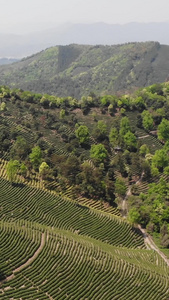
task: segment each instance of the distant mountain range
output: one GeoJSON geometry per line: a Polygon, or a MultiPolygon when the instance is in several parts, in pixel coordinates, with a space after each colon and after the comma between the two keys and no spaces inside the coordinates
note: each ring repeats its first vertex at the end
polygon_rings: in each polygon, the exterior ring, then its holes
{"type": "Polygon", "coordinates": [[[18,60],[19,59],[11,58],[0,58],[0,65],[4,65],[14,63],[12,62],[17,62],[18,60]]]}
{"type": "Polygon", "coordinates": [[[45,49],[52,46],[59,45],[67,45],[73,43],[94,45],[98,44],[105,45],[121,44],[129,42],[134,42],[157,41],[163,44],[169,44],[169,23],[129,23],[124,25],[114,24],[97,23],[91,24],[73,24],[69,23],[67,24],[59,25],[55,28],[40,31],[27,34],[17,35],[0,33],[1,44],[0,45],[0,57],[12,57],[19,58],[24,57],[45,49]]]}
{"type": "Polygon", "coordinates": [[[4,84],[10,86],[41,93],[55,94],[61,97],[70,96],[78,98],[84,95],[87,96],[92,92],[99,94],[127,93],[139,87],[142,87],[157,83],[163,82],[169,79],[169,45],[161,45],[157,42],[146,42],[144,43],[130,43],[119,45],[110,46],[96,45],[82,45],[72,44],[68,46],[60,46],[52,47],[38,53],[13,64],[4,66],[0,66],[0,85],[4,84]]]}

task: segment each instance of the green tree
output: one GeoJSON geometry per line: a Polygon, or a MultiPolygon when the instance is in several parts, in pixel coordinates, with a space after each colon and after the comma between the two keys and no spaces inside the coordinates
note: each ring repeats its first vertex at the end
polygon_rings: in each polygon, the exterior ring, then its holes
{"type": "Polygon", "coordinates": [[[102,106],[108,106],[110,104],[114,105],[116,102],[116,97],[111,95],[106,95],[102,97],[100,101],[102,106]]]}
{"type": "Polygon", "coordinates": [[[111,129],[109,136],[109,140],[112,146],[117,146],[118,144],[118,130],[114,127],[112,128],[111,129]]]}
{"type": "Polygon", "coordinates": [[[167,149],[163,148],[164,149],[157,150],[154,155],[152,159],[152,167],[158,168],[159,171],[161,171],[165,168],[168,167],[169,163],[169,157],[167,149]]]}
{"type": "Polygon", "coordinates": [[[141,115],[142,117],[142,123],[143,127],[147,130],[151,130],[153,127],[153,122],[154,124],[153,118],[149,111],[145,110],[144,110],[141,115]]]}
{"type": "Polygon", "coordinates": [[[138,224],[139,223],[141,218],[140,219],[140,214],[137,208],[133,207],[134,208],[131,208],[128,215],[128,219],[131,224],[138,224]]]}
{"type": "Polygon", "coordinates": [[[119,195],[117,196],[125,196],[127,189],[125,182],[123,179],[124,178],[117,178],[115,184],[115,193],[119,195]]]}
{"type": "Polygon", "coordinates": [[[18,136],[15,142],[12,147],[11,151],[10,152],[11,157],[20,160],[24,159],[27,155],[29,150],[29,145],[28,145],[26,140],[22,136],[18,136]]]}
{"type": "Polygon", "coordinates": [[[79,186],[81,190],[81,193],[89,197],[100,199],[106,196],[106,189],[104,181],[104,177],[100,168],[96,167],[93,168],[93,166],[87,162],[83,162],[85,163],[81,164],[81,168],[82,172],[79,175],[80,183],[79,181],[79,186]]]}
{"type": "Polygon", "coordinates": [[[61,166],[60,171],[63,177],[64,176],[69,182],[69,183],[74,184],[76,180],[76,176],[79,172],[79,161],[77,157],[75,156],[71,156],[62,164],[62,168],[61,166]]]}
{"type": "Polygon", "coordinates": [[[112,105],[111,103],[108,107],[108,113],[111,115],[113,115],[114,109],[113,103],[112,105]]]}
{"type": "Polygon", "coordinates": [[[92,145],[91,148],[90,153],[90,157],[95,161],[99,163],[105,162],[103,161],[108,157],[108,153],[106,149],[103,144],[98,144],[96,145],[92,145]]]}
{"type": "Polygon", "coordinates": [[[42,154],[41,150],[39,146],[35,146],[32,150],[32,151],[29,156],[31,162],[34,168],[37,169],[39,166],[41,162],[42,154]]]}
{"type": "Polygon", "coordinates": [[[98,142],[100,142],[106,138],[107,134],[107,126],[104,121],[100,120],[97,122],[97,126],[94,129],[92,133],[94,137],[95,138],[96,138],[98,142]]]}
{"type": "Polygon", "coordinates": [[[105,121],[99,120],[97,124],[97,128],[99,129],[101,134],[106,135],[107,131],[107,125],[103,122],[105,121]]]}
{"type": "Polygon", "coordinates": [[[20,165],[18,160],[10,160],[7,165],[6,170],[9,181],[13,182],[14,179],[16,174],[17,174],[17,172],[19,169],[20,165]]]}
{"type": "Polygon", "coordinates": [[[62,109],[60,111],[60,119],[64,119],[65,115],[65,111],[66,110],[62,109]]]}
{"type": "Polygon", "coordinates": [[[20,172],[22,176],[23,174],[24,178],[27,174],[27,168],[25,164],[23,162],[20,166],[20,172]]]}
{"type": "Polygon", "coordinates": [[[144,144],[140,147],[139,152],[139,154],[144,157],[145,157],[146,154],[150,153],[150,151],[147,145],[145,144],[144,144]]]}
{"type": "Polygon", "coordinates": [[[44,179],[48,173],[49,169],[49,165],[45,162],[42,162],[39,167],[39,172],[42,177],[42,179],[44,179]]]}
{"type": "Polygon", "coordinates": [[[75,131],[75,134],[78,139],[80,144],[86,144],[89,140],[89,132],[88,127],[84,125],[80,125],[75,131]]]}
{"type": "Polygon", "coordinates": [[[131,149],[136,148],[137,144],[137,140],[134,134],[130,131],[128,131],[124,136],[124,142],[127,147],[127,148],[131,149]]]}
{"type": "Polygon", "coordinates": [[[4,102],[2,102],[0,106],[0,110],[3,111],[7,110],[6,109],[6,103],[4,102]]]}
{"type": "Polygon", "coordinates": [[[130,123],[128,117],[126,117],[126,116],[122,118],[120,124],[120,131],[119,132],[121,137],[125,137],[124,136],[129,130],[130,132],[130,123]]]}
{"type": "Polygon", "coordinates": [[[158,168],[152,165],[151,168],[151,174],[154,178],[155,177],[159,175],[159,171],[158,168]]]}
{"type": "Polygon", "coordinates": [[[163,118],[161,122],[158,127],[158,138],[161,140],[165,141],[169,141],[169,121],[163,118]]]}

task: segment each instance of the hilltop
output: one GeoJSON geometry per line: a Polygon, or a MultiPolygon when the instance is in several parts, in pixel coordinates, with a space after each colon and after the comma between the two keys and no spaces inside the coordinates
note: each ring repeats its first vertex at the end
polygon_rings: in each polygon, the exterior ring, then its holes
{"type": "Polygon", "coordinates": [[[71,96],[78,99],[91,93],[102,95],[116,93],[125,93],[128,91],[135,90],[136,88],[150,85],[154,83],[160,83],[167,80],[169,72],[169,46],[165,45],[161,45],[157,42],[147,42],[145,43],[132,43],[110,46],[96,45],[98,46],[84,45],[78,45],[74,44],[67,46],[58,46],[47,49],[11,65],[7,66],[0,66],[0,84],[3,84],[39,93],[43,93],[54,94],[61,97],[66,97],[71,96]]]}

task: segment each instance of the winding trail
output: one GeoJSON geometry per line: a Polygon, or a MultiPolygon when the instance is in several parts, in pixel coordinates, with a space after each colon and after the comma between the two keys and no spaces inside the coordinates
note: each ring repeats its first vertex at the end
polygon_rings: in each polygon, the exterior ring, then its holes
{"type": "MultiPolygon", "coordinates": [[[[126,201],[128,197],[132,194],[131,191],[132,184],[131,186],[130,184],[127,190],[125,198],[122,200],[122,215],[125,219],[126,218],[127,208],[127,203],[126,201]]],[[[141,182],[144,175],[144,173],[143,171],[140,177],[136,182],[135,184],[137,185],[138,184],[141,182]]]]}
{"type": "Polygon", "coordinates": [[[131,185],[130,185],[126,193],[126,195],[124,199],[122,201],[122,214],[123,218],[126,218],[127,210],[127,205],[126,201],[127,199],[131,194],[131,185]]]}
{"type": "Polygon", "coordinates": [[[15,273],[16,273],[22,270],[26,267],[30,265],[37,257],[43,248],[45,244],[45,235],[43,232],[41,238],[41,243],[39,247],[31,258],[28,259],[24,264],[13,270],[12,274],[4,279],[4,280],[1,281],[0,284],[7,282],[11,280],[15,277],[15,273]]]}
{"type": "MultiPolygon", "coordinates": [[[[156,245],[150,235],[147,234],[146,230],[142,228],[140,224],[138,224],[138,227],[142,234],[144,239],[145,244],[149,250],[150,249],[151,249],[157,252],[166,263],[169,267],[169,260],[165,255],[156,245]]],[[[126,195],[122,202],[122,210],[123,218],[126,218],[127,209],[127,205],[126,201],[127,199],[131,194],[131,185],[130,185],[127,190],[126,195]]],[[[137,182],[135,183],[136,185],[140,183],[144,175],[144,171],[141,175],[141,176],[137,182]]]]}
{"type": "Polygon", "coordinates": [[[150,235],[147,234],[145,230],[140,226],[142,225],[138,225],[139,230],[141,231],[144,238],[145,243],[149,249],[151,249],[157,252],[162,258],[166,263],[169,267],[169,260],[164,254],[164,253],[160,251],[160,250],[155,244],[150,235]]]}

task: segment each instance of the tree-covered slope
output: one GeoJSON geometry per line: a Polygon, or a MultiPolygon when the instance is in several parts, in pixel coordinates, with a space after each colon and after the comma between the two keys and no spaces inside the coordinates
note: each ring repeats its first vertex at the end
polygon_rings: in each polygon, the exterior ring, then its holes
{"type": "MultiPolygon", "coordinates": [[[[0,299],[72,299],[129,299],[136,300],[149,299],[166,300],[169,295],[168,283],[169,247],[169,125],[169,81],[140,89],[131,94],[99,96],[93,93],[78,100],[73,97],[61,97],[35,93],[5,86],[0,86],[0,258],[0,299]],[[153,244],[152,237],[157,242],[163,253],[153,244]]],[[[58,68],[66,70],[71,63],[69,57],[58,68]]],[[[76,56],[80,57],[81,48],[77,48],[76,56]]]]}
{"type": "Polygon", "coordinates": [[[72,96],[78,98],[91,92],[99,94],[105,94],[134,89],[137,87],[147,86],[157,82],[163,82],[167,79],[169,71],[169,46],[161,45],[156,42],[148,42],[144,43],[131,43],[120,45],[107,46],[99,45],[95,46],[85,45],[78,45],[74,44],[67,46],[57,46],[48,49],[9,66],[0,66],[0,84],[5,84],[29,90],[36,92],[54,94],[61,96],[72,96]]]}
{"type": "Polygon", "coordinates": [[[152,233],[157,233],[161,240],[162,246],[169,248],[169,229],[167,224],[169,220],[168,200],[169,152],[168,146],[169,134],[169,103],[168,98],[169,86],[167,82],[162,84],[157,84],[141,89],[130,95],[117,96],[109,95],[100,97],[93,94],[78,101],[72,97],[58,98],[60,97],[31,93],[17,89],[11,90],[7,87],[1,87],[0,92],[1,99],[0,112],[0,125],[1,133],[0,137],[1,175],[12,182],[19,182],[41,188],[73,201],[81,205],[118,215],[127,213],[131,223],[140,223],[152,233]]]}

